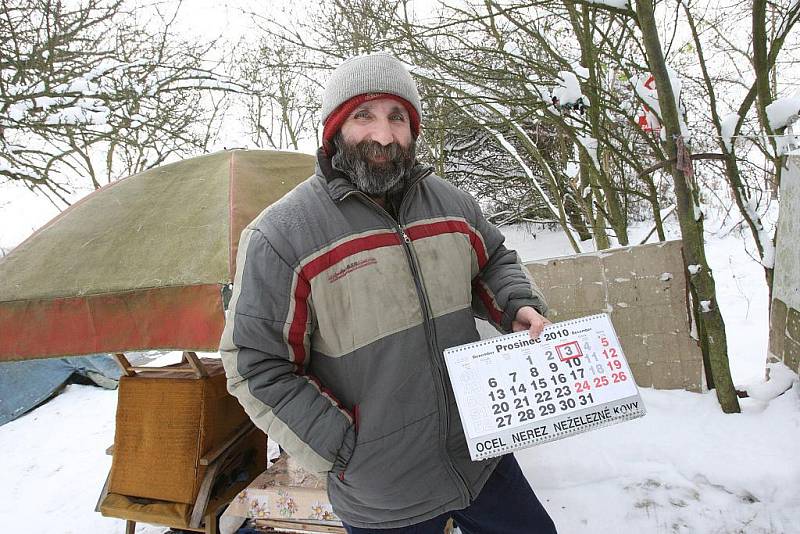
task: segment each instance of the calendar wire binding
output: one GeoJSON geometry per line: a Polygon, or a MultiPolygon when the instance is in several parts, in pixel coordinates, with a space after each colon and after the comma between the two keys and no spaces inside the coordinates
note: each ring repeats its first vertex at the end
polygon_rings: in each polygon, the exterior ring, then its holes
{"type": "MultiPolygon", "coordinates": [[[[443,351],[445,354],[462,352],[476,347],[480,347],[492,345],[500,339],[512,339],[523,336],[529,331],[521,331],[505,335],[473,342],[456,347],[448,348],[443,351]]],[[[592,315],[550,324],[544,327],[543,333],[551,328],[562,328],[577,324],[590,322],[595,319],[607,317],[607,313],[599,313],[592,315]]],[[[613,329],[613,324],[609,319],[609,323],[613,329]]],[[[616,332],[614,332],[616,338],[616,332]]]]}

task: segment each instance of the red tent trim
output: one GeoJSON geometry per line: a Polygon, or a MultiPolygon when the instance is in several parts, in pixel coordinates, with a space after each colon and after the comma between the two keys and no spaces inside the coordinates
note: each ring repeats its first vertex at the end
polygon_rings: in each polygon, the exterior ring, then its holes
{"type": "Polygon", "coordinates": [[[143,289],[126,292],[56,299],[13,301],[0,304],[0,361],[43,358],[106,352],[121,352],[133,350],[166,349],[208,351],[217,351],[225,321],[220,284],[143,289]]]}

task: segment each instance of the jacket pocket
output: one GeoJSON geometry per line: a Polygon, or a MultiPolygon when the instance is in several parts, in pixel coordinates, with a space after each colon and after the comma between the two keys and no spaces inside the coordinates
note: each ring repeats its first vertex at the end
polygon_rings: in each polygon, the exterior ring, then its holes
{"type": "Polygon", "coordinates": [[[433,449],[438,446],[439,422],[437,416],[433,414],[391,434],[374,440],[360,441],[342,479],[337,476],[328,477],[328,494],[334,509],[350,515],[351,519],[368,521],[369,517],[390,510],[412,510],[420,514],[458,498],[458,493],[440,455],[433,449]],[[355,515],[367,513],[366,518],[355,515]]]}
{"type": "Polygon", "coordinates": [[[358,438],[359,422],[359,406],[357,403],[353,409],[353,425],[346,435],[342,447],[340,450],[332,470],[336,475],[339,480],[343,481],[345,476],[345,472],[353,455],[358,438]],[[348,449],[349,439],[351,435],[352,430],[352,444],[348,449]]]}
{"type": "Polygon", "coordinates": [[[354,423],[347,429],[341,446],[333,463],[330,473],[340,478],[342,477],[353,455],[357,439],[356,426],[356,417],[354,412],[354,423]]]}

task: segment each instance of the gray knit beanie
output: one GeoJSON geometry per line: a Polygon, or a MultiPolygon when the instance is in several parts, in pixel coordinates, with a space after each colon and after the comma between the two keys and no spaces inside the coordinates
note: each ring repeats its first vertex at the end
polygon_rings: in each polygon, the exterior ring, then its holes
{"type": "Polygon", "coordinates": [[[322,123],[324,124],[332,113],[341,105],[355,96],[372,93],[385,93],[401,97],[413,106],[420,118],[422,114],[420,98],[416,83],[404,65],[396,58],[386,53],[375,53],[351,58],[347,60],[334,70],[326,85],[322,102],[322,123]]]}

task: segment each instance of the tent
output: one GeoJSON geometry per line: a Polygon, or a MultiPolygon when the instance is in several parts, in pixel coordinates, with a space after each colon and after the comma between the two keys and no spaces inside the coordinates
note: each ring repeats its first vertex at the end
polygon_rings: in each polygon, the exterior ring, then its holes
{"type": "MultiPolygon", "coordinates": [[[[267,440],[250,421],[237,401],[225,391],[225,376],[219,360],[200,361],[194,351],[217,351],[235,271],[238,242],[242,229],[263,210],[313,173],[314,157],[290,152],[233,150],[198,157],[160,167],[117,181],[92,193],[48,223],[0,261],[0,361],[33,360],[106,352],[114,354],[121,371],[112,467],[96,508],[105,515],[127,519],[127,530],[133,532],[136,520],[214,533],[217,512],[265,468],[267,440]],[[188,366],[132,367],[123,353],[153,349],[181,349],[188,366]],[[156,403],[157,408],[141,410],[144,399],[156,403]]],[[[54,380],[77,364],[73,360],[53,369],[35,396],[50,396],[54,380]]],[[[10,377],[11,386],[31,380],[38,366],[12,368],[27,375],[10,377]]],[[[11,395],[9,386],[0,391],[0,402],[11,395]]]]}
{"type": "Polygon", "coordinates": [[[313,173],[314,157],[297,153],[257,150],[232,150],[206,155],[158,167],[104,186],[70,207],[31,236],[0,261],[0,361],[154,349],[175,349],[193,351],[216,351],[224,324],[224,309],[234,274],[238,240],[243,227],[265,208],[313,173]]]}

